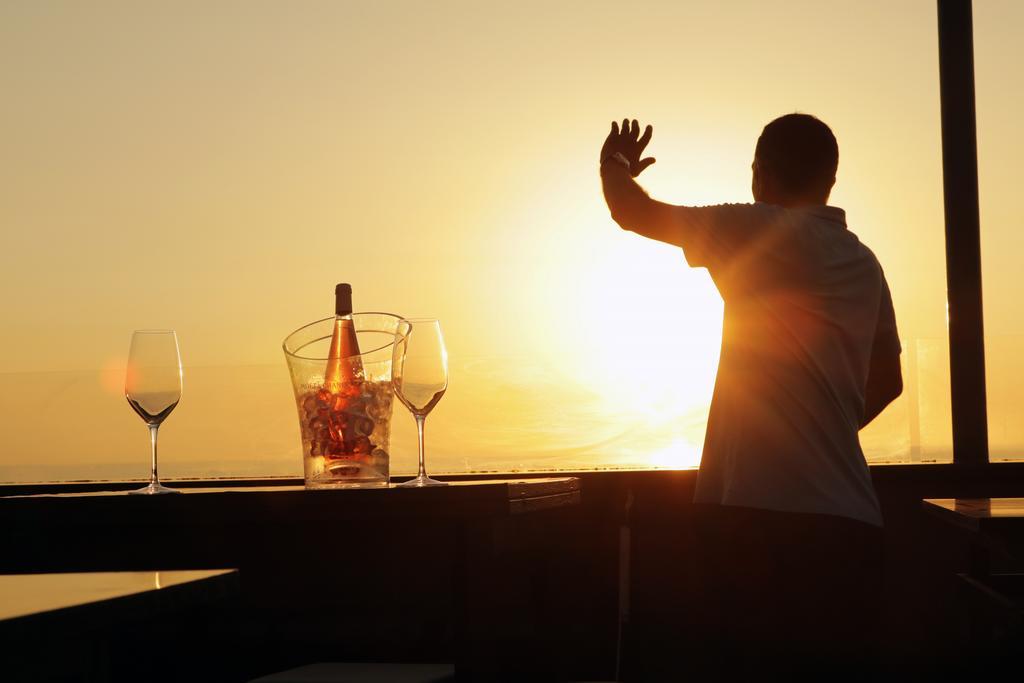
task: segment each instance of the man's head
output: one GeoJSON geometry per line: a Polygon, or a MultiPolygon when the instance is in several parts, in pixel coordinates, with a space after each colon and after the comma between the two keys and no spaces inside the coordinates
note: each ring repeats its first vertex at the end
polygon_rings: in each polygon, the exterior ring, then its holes
{"type": "Polygon", "coordinates": [[[811,115],[794,113],[775,119],[764,128],[757,142],[753,167],[752,189],[755,200],[787,207],[826,204],[835,179],[838,162],[838,145],[832,132],[826,124],[811,115]]]}

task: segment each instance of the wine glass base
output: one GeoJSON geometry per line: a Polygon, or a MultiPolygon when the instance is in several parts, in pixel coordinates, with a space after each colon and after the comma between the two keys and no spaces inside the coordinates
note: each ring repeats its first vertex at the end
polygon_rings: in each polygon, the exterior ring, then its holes
{"type": "Polygon", "coordinates": [[[399,488],[420,488],[438,486],[449,486],[448,482],[439,481],[426,476],[420,476],[396,485],[399,488]]]}
{"type": "Polygon", "coordinates": [[[169,488],[162,485],[158,482],[150,482],[150,484],[142,488],[130,491],[129,494],[138,495],[150,495],[173,494],[181,493],[181,491],[169,488]]]}

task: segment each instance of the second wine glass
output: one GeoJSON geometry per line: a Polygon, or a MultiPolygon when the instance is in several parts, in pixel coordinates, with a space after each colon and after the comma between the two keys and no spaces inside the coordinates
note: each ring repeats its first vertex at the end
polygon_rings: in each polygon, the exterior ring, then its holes
{"type": "Polygon", "coordinates": [[[399,324],[394,343],[392,374],[395,394],[412,414],[416,422],[418,437],[418,476],[398,486],[405,487],[443,486],[448,484],[431,478],[426,475],[424,444],[424,423],[426,417],[444,395],[448,384],[448,359],[439,321],[435,319],[406,319],[399,324]]]}

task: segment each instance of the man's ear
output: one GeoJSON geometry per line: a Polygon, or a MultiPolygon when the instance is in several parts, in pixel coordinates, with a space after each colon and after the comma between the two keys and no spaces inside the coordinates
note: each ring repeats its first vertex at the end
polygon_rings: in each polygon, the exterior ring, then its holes
{"type": "Polygon", "coordinates": [[[823,204],[827,204],[832,190],[834,187],[836,180],[835,176],[833,176],[825,189],[824,194],[823,204]]]}

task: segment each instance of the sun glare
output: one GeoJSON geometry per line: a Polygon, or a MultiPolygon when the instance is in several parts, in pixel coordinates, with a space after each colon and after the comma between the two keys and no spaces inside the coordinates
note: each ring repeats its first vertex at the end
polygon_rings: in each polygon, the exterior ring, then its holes
{"type": "Polygon", "coordinates": [[[579,360],[587,369],[582,375],[615,389],[607,395],[617,410],[629,410],[638,415],[660,418],[683,414],[709,402],[716,372],[721,336],[722,301],[704,271],[690,271],[678,250],[625,234],[610,248],[603,263],[591,265],[589,291],[593,294],[582,306],[583,325],[590,340],[579,360]],[[606,277],[609,272],[617,274],[615,279],[606,277]]]}
{"type": "Polygon", "coordinates": [[[684,439],[680,438],[675,440],[667,447],[661,450],[651,453],[649,461],[652,467],[672,469],[682,469],[699,467],[701,457],[701,446],[690,443],[684,439]]]}
{"type": "Polygon", "coordinates": [[[552,183],[553,195],[533,197],[529,205],[507,215],[509,233],[524,225],[530,226],[536,240],[510,246],[508,259],[523,262],[533,276],[519,292],[531,301],[535,324],[524,332],[534,336],[529,344],[558,368],[559,381],[581,388],[589,398],[589,411],[607,431],[619,434],[620,439],[584,448],[597,457],[659,467],[690,467],[699,464],[704,422],[714,386],[721,338],[722,301],[705,269],[689,269],[680,249],[621,230],[609,217],[592,178],[582,178],[570,185],[552,183]]]}
{"type": "Polygon", "coordinates": [[[103,364],[99,372],[99,382],[103,390],[111,394],[123,394],[125,390],[126,380],[126,372],[128,368],[128,359],[125,357],[118,356],[108,358],[103,364]]]}

